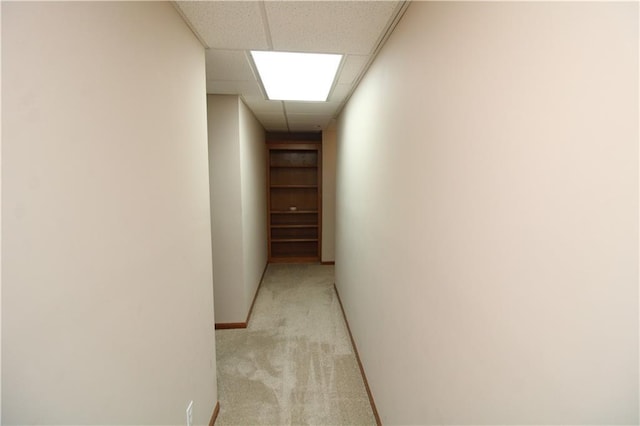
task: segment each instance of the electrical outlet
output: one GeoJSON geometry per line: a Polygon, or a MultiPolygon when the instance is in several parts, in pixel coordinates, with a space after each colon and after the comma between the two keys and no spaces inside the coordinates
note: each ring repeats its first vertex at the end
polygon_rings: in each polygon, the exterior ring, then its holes
{"type": "Polygon", "coordinates": [[[192,426],[193,424],[193,401],[190,401],[186,410],[186,425],[188,426],[192,426]]]}

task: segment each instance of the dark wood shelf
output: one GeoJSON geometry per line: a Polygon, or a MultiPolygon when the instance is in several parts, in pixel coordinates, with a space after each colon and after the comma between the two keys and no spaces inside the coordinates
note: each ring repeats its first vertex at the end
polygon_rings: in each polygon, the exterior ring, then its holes
{"type": "Polygon", "coordinates": [[[285,225],[273,224],[272,223],[271,228],[283,229],[304,228],[316,228],[319,226],[316,224],[309,224],[307,225],[303,224],[297,225],[299,224],[291,225],[285,225]]]}
{"type": "Polygon", "coordinates": [[[271,165],[268,167],[275,168],[317,168],[317,166],[315,165],[271,165]]]}
{"type": "Polygon", "coordinates": [[[272,211],[269,213],[274,214],[316,214],[319,212],[316,210],[289,210],[287,211],[272,211]]]}
{"type": "Polygon", "coordinates": [[[283,243],[306,242],[316,242],[319,240],[316,238],[313,239],[309,238],[288,238],[286,239],[271,239],[272,242],[283,243]]]}
{"type": "Polygon", "coordinates": [[[268,217],[269,237],[268,244],[270,262],[287,261],[320,261],[321,243],[321,171],[321,143],[294,143],[290,141],[286,143],[271,143],[267,141],[268,152],[268,217]],[[289,210],[289,207],[297,207],[298,210],[289,210]]]}
{"type": "Polygon", "coordinates": [[[318,188],[318,185],[302,185],[292,184],[288,185],[276,184],[277,185],[272,184],[271,186],[270,184],[270,188],[275,189],[314,189],[318,188]]]}

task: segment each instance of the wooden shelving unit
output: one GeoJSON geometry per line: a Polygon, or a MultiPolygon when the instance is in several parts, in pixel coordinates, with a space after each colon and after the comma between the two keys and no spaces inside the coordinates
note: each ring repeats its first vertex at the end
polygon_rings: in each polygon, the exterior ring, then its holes
{"type": "Polygon", "coordinates": [[[317,143],[268,143],[268,210],[269,262],[314,262],[320,260],[321,238],[321,145],[317,143]]]}

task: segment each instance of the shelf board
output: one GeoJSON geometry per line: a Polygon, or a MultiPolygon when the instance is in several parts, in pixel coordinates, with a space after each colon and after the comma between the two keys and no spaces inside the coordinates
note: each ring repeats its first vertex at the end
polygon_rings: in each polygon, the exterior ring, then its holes
{"type": "Polygon", "coordinates": [[[273,184],[269,187],[276,189],[291,188],[298,189],[302,188],[304,189],[309,188],[314,189],[318,188],[318,185],[299,185],[291,184],[283,185],[273,184]]]}
{"type": "Polygon", "coordinates": [[[316,165],[270,165],[271,168],[318,168],[318,166],[316,165]]]}
{"type": "Polygon", "coordinates": [[[289,210],[283,211],[273,211],[273,210],[269,213],[274,214],[316,214],[319,212],[316,210],[297,210],[293,211],[289,210]]]}
{"type": "Polygon", "coordinates": [[[318,228],[318,225],[314,224],[308,224],[306,225],[302,224],[300,225],[297,224],[293,225],[271,225],[271,228],[285,229],[300,228],[318,228]]]}
{"type": "Polygon", "coordinates": [[[286,239],[271,239],[271,242],[283,243],[283,242],[287,243],[288,242],[317,242],[318,240],[317,238],[313,239],[307,238],[290,238],[286,239]]]}

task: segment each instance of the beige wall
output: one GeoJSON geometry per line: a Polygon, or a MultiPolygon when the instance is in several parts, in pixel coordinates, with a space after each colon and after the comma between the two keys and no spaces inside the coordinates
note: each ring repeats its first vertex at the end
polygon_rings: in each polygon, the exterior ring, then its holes
{"type": "Polygon", "coordinates": [[[446,3],[416,2],[412,4],[339,118],[336,264],[337,284],[384,424],[638,424],[638,3],[446,3]]]}
{"type": "Polygon", "coordinates": [[[236,323],[245,321],[267,260],[266,233],[266,150],[264,140],[264,131],[253,115],[237,96],[221,95],[208,95],[209,159],[210,163],[214,289],[216,304],[215,323],[236,323]]]}
{"type": "Polygon", "coordinates": [[[193,399],[195,424],[207,425],[217,399],[209,213],[204,49],[169,3],[15,3],[2,3],[2,123],[2,222],[2,332],[2,424],[183,424],[187,404],[193,399]]]}
{"type": "Polygon", "coordinates": [[[253,114],[243,102],[239,99],[239,124],[240,159],[242,204],[242,227],[244,270],[244,299],[245,317],[251,306],[267,262],[267,229],[266,172],[267,153],[265,141],[265,131],[253,114]]]}
{"type": "Polygon", "coordinates": [[[243,322],[246,318],[243,282],[243,240],[240,160],[238,96],[207,95],[210,185],[211,197],[211,221],[213,261],[213,280],[215,299],[215,323],[234,322],[243,322]]]}
{"type": "Polygon", "coordinates": [[[335,209],[336,187],[336,140],[337,136],[335,123],[322,132],[322,249],[321,260],[324,262],[330,262],[335,261],[335,209]]]}
{"type": "MultiPolygon", "coordinates": [[[[0,135],[0,242],[2,241],[2,199],[1,195],[2,181],[2,138],[0,135]]],[[[2,321],[1,308],[0,311],[0,379],[2,376],[2,321]]],[[[2,244],[0,243],[0,309],[2,305],[2,297],[1,299],[2,291],[2,244]]],[[[2,422],[2,393],[1,378],[0,381],[0,425],[2,422]]],[[[0,134],[2,134],[2,102],[0,102],[0,134]]],[[[2,33],[2,3],[0,3],[0,36],[2,33]]],[[[0,70],[2,67],[2,60],[0,54],[0,70]]],[[[0,99],[1,97],[1,82],[0,80],[0,99]]]]}

